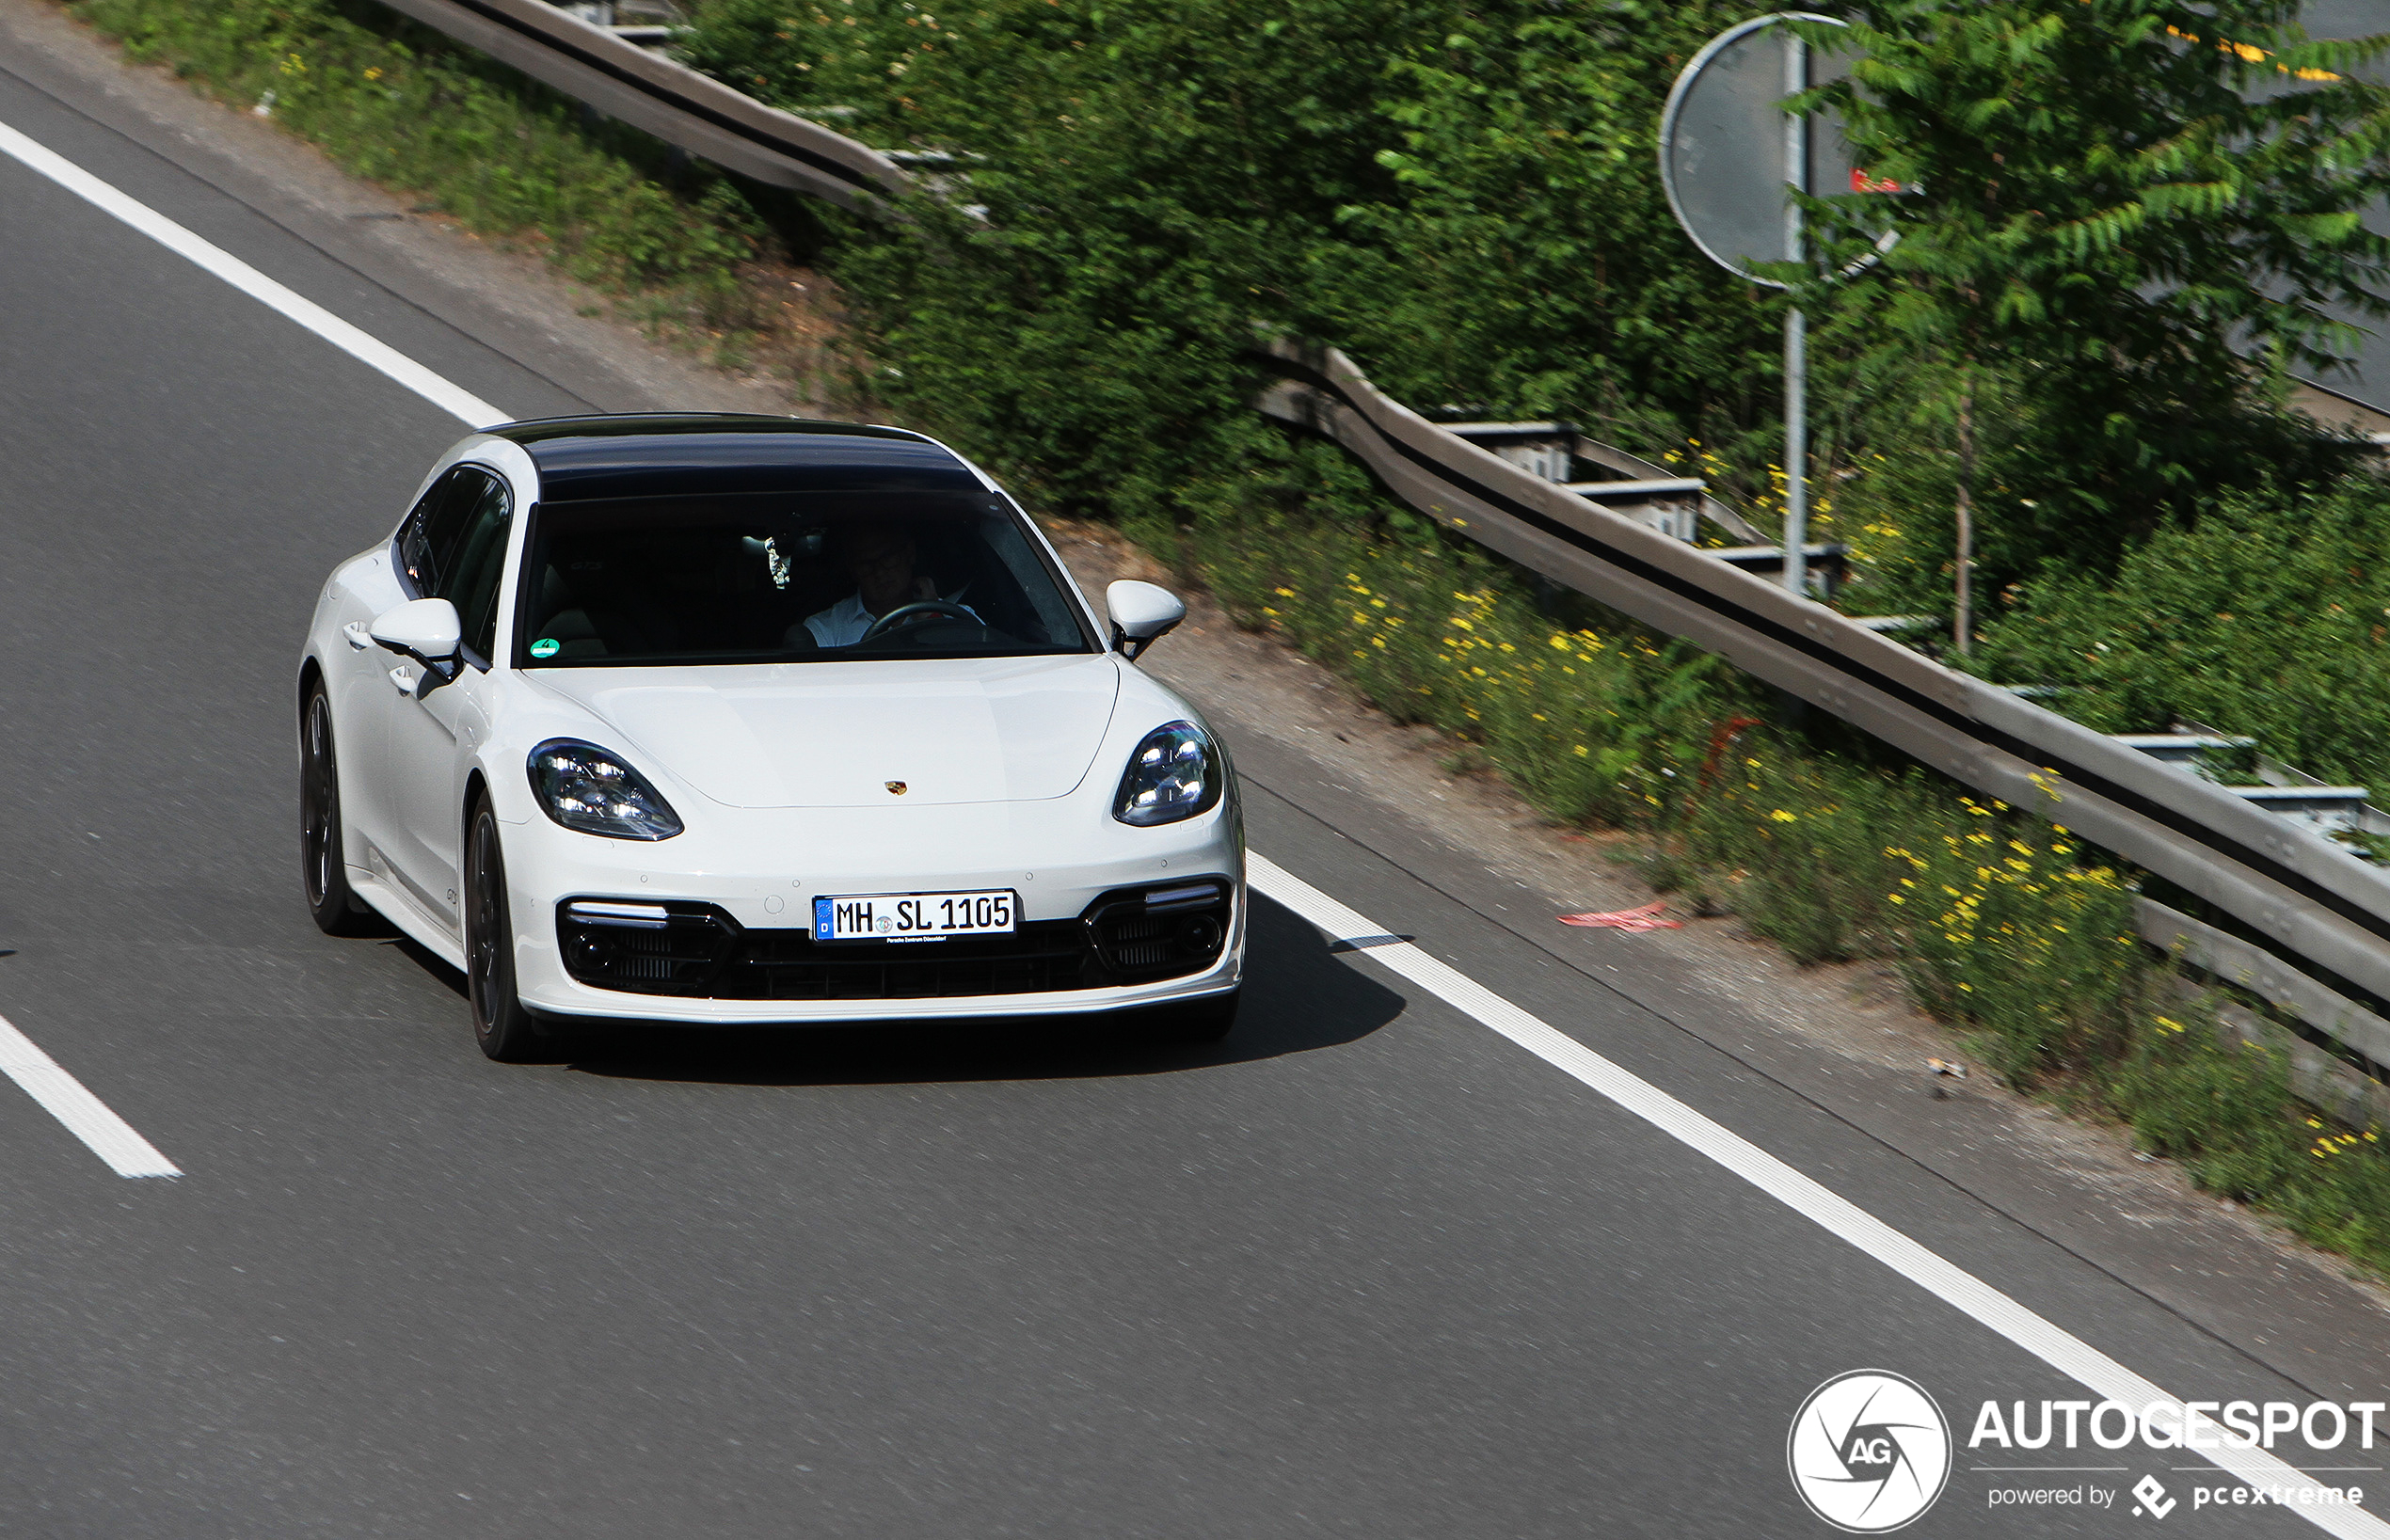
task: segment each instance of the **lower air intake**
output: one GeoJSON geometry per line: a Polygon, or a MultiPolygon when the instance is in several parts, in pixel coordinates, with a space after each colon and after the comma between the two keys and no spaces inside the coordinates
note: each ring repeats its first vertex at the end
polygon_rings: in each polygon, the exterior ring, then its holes
{"type": "Polygon", "coordinates": [[[1231,919],[1232,889],[1222,878],[1108,891],[1074,919],[1027,922],[1010,936],[964,936],[931,944],[820,943],[805,929],[747,929],[713,904],[575,899],[558,905],[558,937],[568,974],[583,985],[629,993],[718,999],[815,1001],[953,998],[1058,992],[1156,981],[1203,971],[1219,959],[1231,919]]]}

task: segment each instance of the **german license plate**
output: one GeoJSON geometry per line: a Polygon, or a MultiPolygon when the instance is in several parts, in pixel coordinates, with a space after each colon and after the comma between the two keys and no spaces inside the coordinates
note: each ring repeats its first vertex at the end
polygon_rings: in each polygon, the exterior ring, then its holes
{"type": "Polygon", "coordinates": [[[824,942],[866,941],[914,942],[939,940],[953,936],[1012,933],[1017,926],[1017,895],[1008,891],[825,896],[814,899],[813,939],[824,942]]]}

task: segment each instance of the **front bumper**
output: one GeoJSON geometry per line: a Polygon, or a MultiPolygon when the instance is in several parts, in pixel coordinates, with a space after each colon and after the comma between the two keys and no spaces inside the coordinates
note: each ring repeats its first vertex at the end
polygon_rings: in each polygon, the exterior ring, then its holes
{"type": "MultiPolygon", "coordinates": [[[[1070,798],[1050,803],[966,805],[903,809],[770,810],[738,816],[736,833],[698,829],[657,844],[611,840],[561,829],[539,816],[503,831],[519,995],[530,1008],[550,1014],[716,1025],[827,1024],[966,1016],[1012,1017],[1104,1012],[1217,995],[1238,987],[1247,919],[1241,846],[1232,808],[1164,828],[1083,827],[1085,807],[1070,798]],[[1224,940],[1211,963],[1177,976],[1122,982],[1102,966],[1079,974],[1046,967],[963,979],[967,992],[948,992],[967,965],[925,985],[920,967],[949,944],[869,948],[891,964],[885,989],[834,982],[824,988],[803,969],[776,974],[816,998],[743,998],[592,986],[566,965],[562,906],[574,899],[608,899],[719,914],[724,929],[750,939],[760,953],[799,951],[815,896],[1010,889],[1018,895],[1023,930],[1056,935],[1123,891],[1211,878],[1229,884],[1224,940]],[[891,857],[895,851],[970,850],[969,866],[891,857]],[[978,991],[1060,979],[1093,986],[978,991]]],[[[972,948],[954,945],[945,955],[964,961],[972,948]]]]}

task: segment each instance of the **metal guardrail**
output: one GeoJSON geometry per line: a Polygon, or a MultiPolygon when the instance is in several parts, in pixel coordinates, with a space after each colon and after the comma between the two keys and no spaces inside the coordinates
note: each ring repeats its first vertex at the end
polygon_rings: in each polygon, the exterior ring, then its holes
{"type": "MultiPolygon", "coordinates": [[[[1683,503],[1686,512],[1708,519],[1733,537],[1756,546],[1765,543],[1764,533],[1723,503],[1709,495],[1699,479],[1680,477],[1668,468],[1587,437],[1571,422],[1475,422],[1438,421],[1442,429],[1554,481],[1565,484],[1580,495],[1615,508],[1624,503],[1683,503]],[[1601,466],[1617,479],[1592,483],[1569,483],[1569,469],[1580,459],[1601,466]]],[[[1695,537],[1689,525],[1671,530],[1673,537],[1689,542],[1695,537]]]]}
{"type": "MultiPolygon", "coordinates": [[[[1448,528],[1664,632],[1686,639],[1991,796],[2050,818],[2203,900],[2268,944],[2262,948],[2145,899],[2140,906],[2144,935],[2292,1015],[2380,1071],[2390,1044],[2390,875],[2227,788],[2038,706],[2018,692],[1954,673],[1873,629],[1602,505],[1578,486],[1541,478],[1388,399],[1334,349],[1273,339],[1257,351],[1285,383],[1265,394],[1263,411],[1332,437],[1369,465],[1394,494],[1448,528]]],[[[817,124],[768,106],[539,0],[388,0],[395,8],[572,97],[740,174],[867,211],[915,184],[898,160],[817,124]]],[[[1634,481],[1675,482],[1666,469],[1569,431],[1574,452],[1634,481]]],[[[1749,529],[1706,496],[1700,511],[1729,528],[1749,529]]]]}
{"type": "MultiPolygon", "coordinates": [[[[2003,689],[1952,671],[1855,621],[1598,506],[1441,428],[1382,394],[1337,350],[1276,339],[1257,352],[1286,383],[1267,392],[1262,410],[1330,437],[1364,461],[1408,504],[1517,563],[1669,634],[1684,638],[1983,792],[2062,824],[2202,899],[2266,939],[2284,970],[2331,978],[2340,987],[2274,992],[2287,1004],[2314,993],[2390,1017],[2390,874],[2212,783],[2103,736],[2003,689]]],[[[2337,1033],[2342,1020],[2310,1020],[2319,1032],[2337,1033]]],[[[2372,1037],[2350,1049],[2373,1059],[2372,1037]]]]}
{"type": "MultiPolygon", "coordinates": [[[[2294,970],[2264,949],[2145,897],[2135,898],[2137,927],[2145,942],[2175,959],[2178,967],[2257,999],[2273,1013],[2304,1024],[2314,1033],[2372,1066],[2390,1064],[2390,1020],[2294,970]]],[[[2219,1013],[2222,1025],[2240,1039],[2284,1054],[2293,1092],[2354,1126],[2390,1122],[2390,1086],[2242,1008],[2227,1003],[2219,1013]]]]}
{"type": "Polygon", "coordinates": [[[910,186],[908,174],[884,153],[817,124],[770,106],[539,0],[388,0],[393,8],[600,111],[742,176],[821,198],[852,209],[868,210],[910,186]]]}

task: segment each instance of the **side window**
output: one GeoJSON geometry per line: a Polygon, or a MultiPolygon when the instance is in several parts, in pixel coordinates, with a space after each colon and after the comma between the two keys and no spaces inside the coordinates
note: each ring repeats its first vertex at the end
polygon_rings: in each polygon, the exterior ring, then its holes
{"type": "Polygon", "coordinates": [[[457,609],[464,649],[480,667],[486,668],[493,655],[498,606],[511,526],[511,499],[503,482],[476,471],[470,494],[454,499],[460,512],[452,557],[440,564],[432,595],[449,599],[457,609]]]}
{"type": "Polygon", "coordinates": [[[414,597],[444,596],[441,577],[454,570],[467,516],[489,478],[486,473],[461,465],[441,476],[423,496],[402,527],[398,538],[398,563],[403,581],[414,597]]]}

